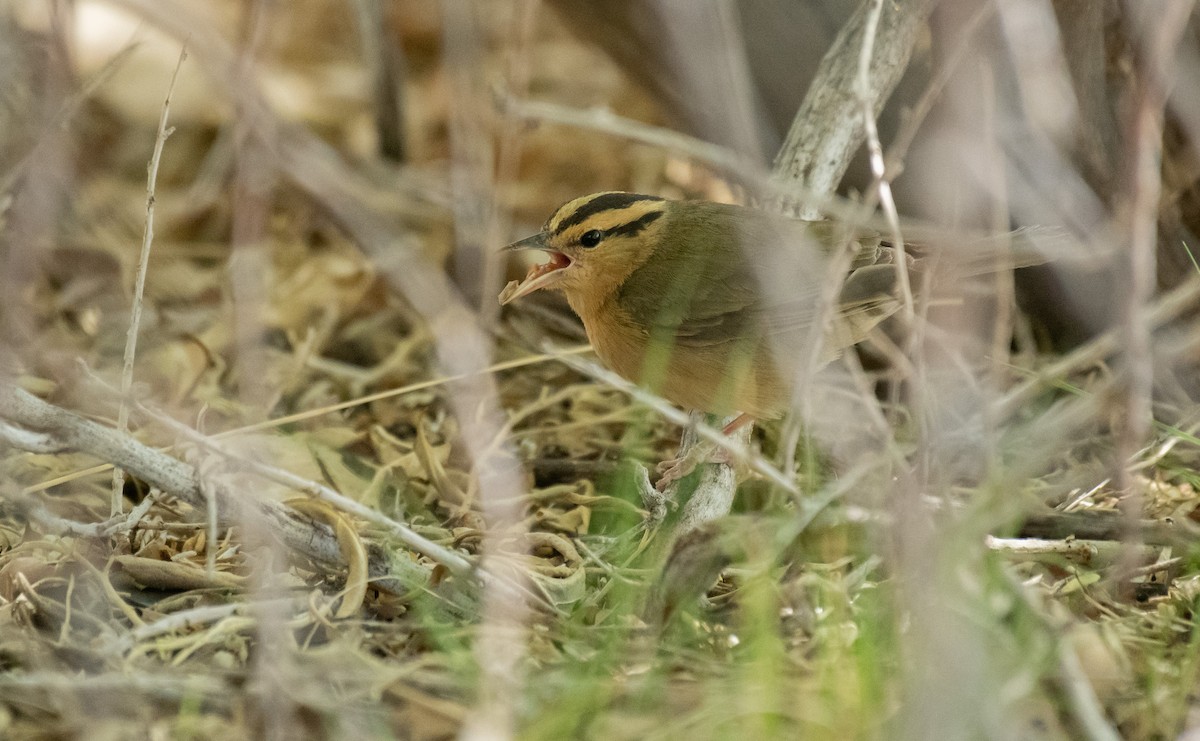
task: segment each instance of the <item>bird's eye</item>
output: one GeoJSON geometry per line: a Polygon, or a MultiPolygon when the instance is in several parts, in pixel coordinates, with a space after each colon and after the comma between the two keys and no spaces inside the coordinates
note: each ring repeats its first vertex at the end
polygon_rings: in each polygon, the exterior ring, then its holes
{"type": "Polygon", "coordinates": [[[597,246],[603,238],[603,231],[593,229],[584,233],[580,238],[580,243],[583,247],[590,248],[597,246]]]}

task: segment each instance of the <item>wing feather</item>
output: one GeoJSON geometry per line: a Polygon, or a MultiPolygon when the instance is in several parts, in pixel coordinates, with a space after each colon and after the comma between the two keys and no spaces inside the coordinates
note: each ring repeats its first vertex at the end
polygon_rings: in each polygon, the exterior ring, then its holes
{"type": "Polygon", "coordinates": [[[664,231],[671,236],[643,265],[633,272],[620,289],[617,300],[622,309],[649,326],[652,338],[686,347],[709,347],[787,333],[806,333],[814,321],[832,250],[841,240],[854,239],[859,245],[854,264],[861,267],[850,275],[839,301],[839,312],[875,314],[886,311],[895,278],[891,265],[873,265],[880,257],[880,239],[875,233],[852,233],[830,222],[801,222],[735,206],[695,202],[684,221],[674,214],[664,231]]]}

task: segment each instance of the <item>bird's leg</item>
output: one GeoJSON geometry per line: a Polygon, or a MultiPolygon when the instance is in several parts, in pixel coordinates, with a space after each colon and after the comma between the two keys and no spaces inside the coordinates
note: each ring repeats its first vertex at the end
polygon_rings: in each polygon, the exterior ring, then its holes
{"type": "Polygon", "coordinates": [[[748,413],[742,412],[736,417],[723,427],[722,431],[724,435],[729,436],[742,427],[753,422],[754,418],[748,413]]]}

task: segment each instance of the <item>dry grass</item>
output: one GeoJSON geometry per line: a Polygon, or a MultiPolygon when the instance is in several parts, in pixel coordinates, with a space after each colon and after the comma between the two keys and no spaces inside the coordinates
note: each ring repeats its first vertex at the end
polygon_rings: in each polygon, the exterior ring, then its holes
{"type": "MultiPolygon", "coordinates": [[[[1200,269],[1158,249],[1159,284],[1146,283],[1146,252],[1200,228],[1194,146],[1195,17],[1120,11],[1126,54],[1109,59],[1141,118],[1122,129],[1112,172],[1141,172],[1102,190],[1086,150],[1017,148],[1003,92],[971,90],[988,114],[968,148],[947,111],[881,131],[875,174],[912,166],[891,188],[914,233],[1006,231],[1014,224],[1065,226],[1101,259],[1130,260],[1143,281],[1107,292],[1112,316],[1074,315],[1095,336],[1071,344],[1042,301],[1018,310],[1009,276],[916,284],[913,320],[818,375],[803,432],[775,422],[754,432],[757,470],[784,466],[787,488],[759,474],[743,479],[732,511],[674,539],[685,505],[653,499],[641,471],[674,453],[682,428],[651,401],[607,384],[580,359],[581,330],[562,303],[547,297],[498,315],[494,298],[504,276],[492,250],[577,194],[609,188],[729,200],[768,182],[757,156],[669,132],[677,117],[537,2],[479,0],[443,16],[432,3],[189,4],[122,0],[74,5],[14,2],[0,12],[0,317],[0,735],[7,737],[701,738],[1168,738],[1196,732],[1200,514],[1195,312],[1200,269]],[[183,37],[189,50],[173,94],[158,181],[132,392],[122,396],[122,360],[147,209],[146,165],[183,37]],[[1129,73],[1157,64],[1178,80],[1165,118],[1159,77],[1129,73]],[[969,152],[946,183],[922,181],[958,148],[969,152]],[[402,115],[387,109],[389,75],[401,75],[402,115]],[[114,512],[111,473],[101,463],[125,469],[114,512]],[[128,404],[132,432],[119,436],[121,400],[128,404]],[[1164,140],[1161,172],[1144,162],[1164,140]],[[106,439],[123,451],[96,459],[106,439]],[[382,50],[400,43],[405,65],[382,50]]],[[[1056,147],[1067,129],[1052,104],[1064,70],[1095,61],[1047,40],[1063,57],[1036,76],[1013,51],[1027,116],[1056,147]]],[[[1053,275],[1085,306],[1099,290],[1096,264],[1053,275]]],[[[1021,17],[979,11],[964,22],[983,40],[995,21],[1015,46],[1021,17]]],[[[1004,55],[981,44],[945,55],[974,75],[1004,55]]],[[[926,102],[963,100],[965,82],[933,76],[926,102]]],[[[862,214],[859,201],[829,199],[825,213],[862,214]]],[[[1063,23],[1079,8],[1056,2],[1063,23]]]]}

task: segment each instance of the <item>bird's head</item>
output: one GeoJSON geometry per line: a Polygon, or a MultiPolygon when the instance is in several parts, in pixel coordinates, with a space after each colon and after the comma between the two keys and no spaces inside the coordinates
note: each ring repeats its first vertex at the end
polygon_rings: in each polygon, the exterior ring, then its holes
{"type": "Polygon", "coordinates": [[[622,192],[601,192],[577,198],[558,208],[545,224],[541,232],[505,247],[505,251],[535,249],[549,253],[549,261],[533,267],[520,284],[510,284],[500,296],[501,305],[544,288],[564,291],[570,297],[603,296],[615,291],[632,272],[646,261],[658,243],[670,201],[653,196],[622,192]]]}

